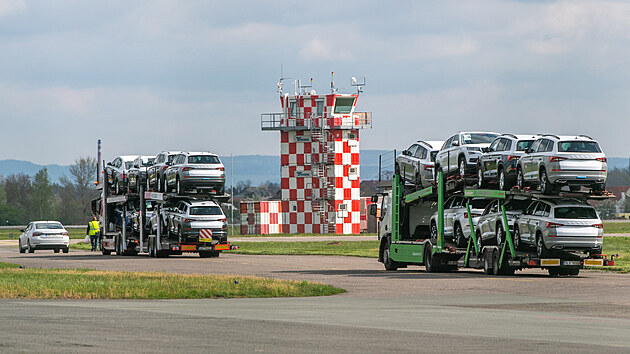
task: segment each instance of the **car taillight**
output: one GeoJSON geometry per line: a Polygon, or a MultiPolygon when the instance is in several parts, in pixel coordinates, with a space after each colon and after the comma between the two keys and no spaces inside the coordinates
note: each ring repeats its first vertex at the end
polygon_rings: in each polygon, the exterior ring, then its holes
{"type": "Polygon", "coordinates": [[[189,167],[184,167],[183,169],[182,167],[182,171],[187,171],[192,170],[195,168],[189,167]]]}
{"type": "Polygon", "coordinates": [[[185,218],[184,220],[183,218],[183,222],[185,222],[185,223],[194,221],[194,219],[185,218]]]}
{"type": "Polygon", "coordinates": [[[428,165],[424,165],[424,170],[433,170],[434,166],[435,165],[430,165],[426,164],[428,165]]]}
{"type": "Polygon", "coordinates": [[[563,160],[567,160],[566,159],[565,157],[551,156],[550,158],[550,162],[558,162],[563,160]]]}
{"type": "Polygon", "coordinates": [[[169,167],[166,165],[164,166],[162,166],[161,170],[162,168],[162,172],[163,171],[169,167]]]}
{"type": "Polygon", "coordinates": [[[603,229],[603,224],[601,223],[597,224],[594,224],[591,226],[599,229],[603,229]]]}
{"type": "Polygon", "coordinates": [[[555,228],[560,227],[565,225],[562,224],[554,223],[550,222],[547,222],[546,224],[546,228],[555,228]]]}
{"type": "Polygon", "coordinates": [[[508,161],[515,161],[519,159],[519,156],[511,155],[508,156],[508,161]]]}
{"type": "Polygon", "coordinates": [[[34,233],[31,235],[35,236],[39,236],[43,234],[40,232],[33,232],[34,233]]]}
{"type": "Polygon", "coordinates": [[[226,169],[223,167],[219,167],[215,169],[222,171],[223,171],[226,169]]]}
{"type": "Polygon", "coordinates": [[[122,179],[126,179],[127,178],[127,174],[126,173],[122,173],[122,179]]]}
{"type": "Polygon", "coordinates": [[[596,160],[601,162],[606,163],[607,161],[606,157],[599,157],[601,158],[596,158],[596,160]]]}
{"type": "Polygon", "coordinates": [[[222,218],[220,219],[219,220],[219,221],[226,222],[227,222],[227,219],[226,218],[222,218]]]}
{"type": "Polygon", "coordinates": [[[66,232],[64,232],[60,235],[64,236],[68,236],[70,235],[66,232]]]}

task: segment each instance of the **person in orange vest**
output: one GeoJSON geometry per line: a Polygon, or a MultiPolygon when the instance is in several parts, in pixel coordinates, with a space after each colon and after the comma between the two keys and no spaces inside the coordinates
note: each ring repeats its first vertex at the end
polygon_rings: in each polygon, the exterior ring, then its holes
{"type": "Polygon", "coordinates": [[[98,244],[100,236],[100,230],[99,223],[96,216],[93,216],[93,220],[89,222],[87,228],[87,232],[90,237],[91,245],[91,251],[96,251],[99,249],[98,244]]]}

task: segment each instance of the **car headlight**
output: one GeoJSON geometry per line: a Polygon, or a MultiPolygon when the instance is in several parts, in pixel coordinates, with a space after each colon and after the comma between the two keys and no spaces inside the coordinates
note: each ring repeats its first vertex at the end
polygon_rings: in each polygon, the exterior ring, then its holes
{"type": "Polygon", "coordinates": [[[476,153],[480,153],[481,151],[482,150],[478,147],[468,147],[466,148],[469,152],[476,153]]]}

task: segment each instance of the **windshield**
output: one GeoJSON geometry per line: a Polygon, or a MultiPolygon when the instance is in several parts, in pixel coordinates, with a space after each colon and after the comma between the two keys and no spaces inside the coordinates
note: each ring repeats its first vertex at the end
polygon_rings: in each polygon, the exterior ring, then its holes
{"type": "Polygon", "coordinates": [[[534,140],[519,140],[516,147],[516,151],[524,151],[528,148],[533,144],[534,140]]]}
{"type": "Polygon", "coordinates": [[[36,225],[35,223],[36,229],[64,229],[62,225],[59,223],[37,223],[36,225]]]}
{"type": "Polygon", "coordinates": [[[223,215],[222,210],[217,206],[202,206],[198,207],[191,207],[190,210],[189,214],[192,215],[223,215]]]}
{"type": "Polygon", "coordinates": [[[170,163],[173,162],[174,158],[178,155],[168,155],[167,161],[170,163]]]}
{"type": "Polygon", "coordinates": [[[127,170],[130,169],[133,165],[133,161],[129,161],[131,162],[125,162],[125,167],[127,170]]]}
{"type": "Polygon", "coordinates": [[[470,207],[473,209],[485,209],[487,205],[491,202],[491,199],[473,199],[470,203],[470,207]]]}
{"type": "Polygon", "coordinates": [[[554,212],[555,218],[560,219],[598,219],[595,209],[591,207],[556,207],[554,212]]]}
{"type": "Polygon", "coordinates": [[[514,200],[511,200],[507,203],[505,203],[505,207],[506,211],[521,211],[525,210],[530,203],[530,201],[524,200],[518,200],[512,199],[514,200]]]}
{"type": "Polygon", "coordinates": [[[217,156],[209,155],[197,155],[193,156],[189,156],[188,159],[188,163],[195,164],[217,164],[221,163],[218,157],[217,156]]]}
{"type": "Polygon", "coordinates": [[[498,135],[493,133],[462,133],[462,145],[473,144],[488,144],[492,142],[498,135]]]}
{"type": "Polygon", "coordinates": [[[148,160],[144,161],[142,161],[142,167],[147,167],[151,165],[155,159],[153,158],[149,158],[148,160]]]}
{"type": "Polygon", "coordinates": [[[563,141],[558,144],[558,152],[579,152],[596,153],[600,153],[602,152],[599,146],[596,142],[584,141],[563,141]]]}

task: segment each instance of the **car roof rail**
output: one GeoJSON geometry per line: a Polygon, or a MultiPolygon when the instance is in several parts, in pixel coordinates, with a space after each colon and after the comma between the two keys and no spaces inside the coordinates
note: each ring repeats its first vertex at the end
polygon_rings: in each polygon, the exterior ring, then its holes
{"type": "Polygon", "coordinates": [[[554,137],[555,138],[559,140],[560,140],[560,137],[556,135],[552,134],[542,134],[542,136],[554,137]]]}
{"type": "Polygon", "coordinates": [[[515,139],[517,139],[519,138],[515,135],[510,133],[506,133],[504,134],[500,134],[503,136],[507,136],[511,137],[515,139]]]}
{"type": "Polygon", "coordinates": [[[593,140],[593,138],[589,137],[591,136],[580,134],[582,135],[578,135],[578,137],[583,137],[587,138],[591,140],[593,140]]]}
{"type": "Polygon", "coordinates": [[[426,142],[422,140],[417,140],[416,142],[420,143],[424,143],[425,144],[431,148],[433,148],[433,146],[427,142],[426,142]]]}

